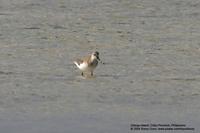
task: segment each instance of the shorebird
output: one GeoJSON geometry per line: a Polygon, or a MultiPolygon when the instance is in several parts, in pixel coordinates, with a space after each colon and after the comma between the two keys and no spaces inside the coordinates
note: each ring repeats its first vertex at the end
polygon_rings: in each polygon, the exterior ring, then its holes
{"type": "Polygon", "coordinates": [[[92,53],[92,54],[82,58],[78,59],[75,61],[74,60],[74,64],[81,70],[81,75],[84,76],[84,72],[90,72],[91,76],[93,76],[93,72],[96,67],[97,67],[98,63],[99,60],[100,62],[99,54],[100,53],[96,51],[92,53]]]}

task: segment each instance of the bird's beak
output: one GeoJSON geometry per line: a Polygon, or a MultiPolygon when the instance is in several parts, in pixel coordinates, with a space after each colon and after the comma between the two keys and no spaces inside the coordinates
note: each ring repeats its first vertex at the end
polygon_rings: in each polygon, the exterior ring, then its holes
{"type": "Polygon", "coordinates": [[[99,55],[97,58],[98,61],[99,59],[100,63],[105,64],[105,63],[100,60],[99,55]]]}
{"type": "Polygon", "coordinates": [[[97,58],[100,62],[101,61],[98,55],[97,58]]]}

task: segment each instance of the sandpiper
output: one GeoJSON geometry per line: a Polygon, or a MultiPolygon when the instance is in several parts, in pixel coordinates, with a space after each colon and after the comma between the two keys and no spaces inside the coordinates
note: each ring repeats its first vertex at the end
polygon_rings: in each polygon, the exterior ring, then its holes
{"type": "Polygon", "coordinates": [[[76,59],[78,60],[74,61],[74,63],[81,71],[81,75],[84,76],[84,72],[90,72],[91,76],[93,76],[93,72],[96,67],[97,67],[98,63],[99,60],[100,62],[99,54],[100,53],[96,51],[92,53],[92,54],[80,59],[76,59]]]}

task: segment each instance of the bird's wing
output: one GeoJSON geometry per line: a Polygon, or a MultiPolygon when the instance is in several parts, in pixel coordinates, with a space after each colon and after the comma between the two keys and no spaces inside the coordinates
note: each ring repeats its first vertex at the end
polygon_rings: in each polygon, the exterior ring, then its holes
{"type": "Polygon", "coordinates": [[[82,59],[78,59],[74,62],[77,62],[78,66],[79,65],[84,62],[83,61],[82,59]]]}

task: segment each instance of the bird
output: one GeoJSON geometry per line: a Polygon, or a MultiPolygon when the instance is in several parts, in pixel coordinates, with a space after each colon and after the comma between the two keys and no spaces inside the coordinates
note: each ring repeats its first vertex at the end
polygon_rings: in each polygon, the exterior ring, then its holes
{"type": "Polygon", "coordinates": [[[90,55],[80,58],[78,58],[78,59],[74,61],[74,64],[81,70],[81,74],[84,78],[85,74],[85,72],[89,72],[91,75],[92,76],[93,76],[93,72],[94,70],[98,65],[98,61],[101,61],[99,57],[99,53],[98,51],[94,51],[96,52],[92,52],[90,55]]]}

